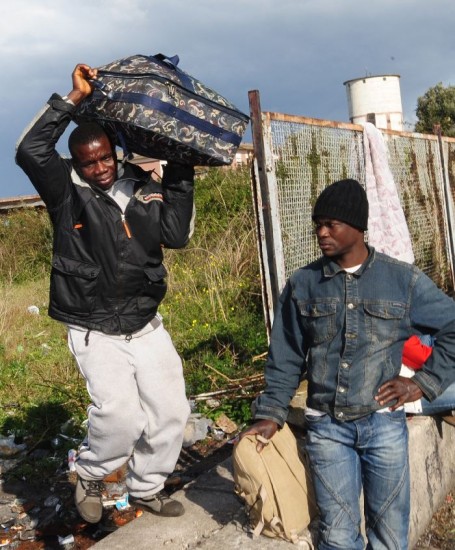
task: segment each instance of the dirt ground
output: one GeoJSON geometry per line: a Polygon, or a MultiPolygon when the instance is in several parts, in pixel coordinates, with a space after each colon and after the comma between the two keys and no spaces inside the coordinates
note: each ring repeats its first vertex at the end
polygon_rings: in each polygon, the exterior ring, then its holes
{"type": "MultiPolygon", "coordinates": [[[[122,472],[110,477],[106,482],[105,513],[101,522],[96,525],[91,525],[81,520],[74,507],[73,494],[75,479],[75,473],[68,473],[67,463],[62,463],[56,470],[55,475],[38,477],[31,485],[30,479],[19,479],[14,476],[2,476],[2,483],[0,487],[0,550],[86,550],[114,530],[135,519],[141,512],[131,507],[121,510],[112,505],[112,501],[120,501],[124,490],[122,472]]],[[[170,494],[230,455],[233,448],[224,442],[208,439],[183,450],[173,476],[167,488],[170,494]]],[[[455,550],[455,491],[447,496],[443,505],[433,518],[428,528],[417,544],[414,550],[455,550]]],[[[6,461],[2,461],[3,471],[6,461]]]]}
{"type": "Polygon", "coordinates": [[[414,549],[441,550],[455,550],[455,491],[447,495],[443,505],[433,517],[431,522],[426,531],[419,540],[414,549]]]}
{"type": "MultiPolygon", "coordinates": [[[[64,459],[50,475],[33,471],[32,460],[28,457],[30,476],[24,477],[24,459],[0,460],[0,550],[86,550],[113,531],[138,517],[143,513],[130,506],[124,509],[120,505],[126,489],[124,482],[124,471],[119,471],[105,480],[106,490],[102,500],[105,506],[102,522],[95,525],[88,524],[79,517],[75,509],[73,498],[76,474],[68,471],[68,463],[64,459]]],[[[182,451],[174,473],[168,481],[166,490],[170,494],[229,456],[232,451],[232,446],[216,439],[208,438],[182,451]]]]}

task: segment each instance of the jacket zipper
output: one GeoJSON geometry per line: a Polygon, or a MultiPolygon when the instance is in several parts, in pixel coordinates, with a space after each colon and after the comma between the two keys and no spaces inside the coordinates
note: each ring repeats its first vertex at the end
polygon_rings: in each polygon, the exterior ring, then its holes
{"type": "Polygon", "coordinates": [[[122,223],[124,227],[125,232],[129,240],[130,238],[131,240],[132,235],[128,224],[125,217],[125,214],[122,213],[121,216],[122,223]]]}

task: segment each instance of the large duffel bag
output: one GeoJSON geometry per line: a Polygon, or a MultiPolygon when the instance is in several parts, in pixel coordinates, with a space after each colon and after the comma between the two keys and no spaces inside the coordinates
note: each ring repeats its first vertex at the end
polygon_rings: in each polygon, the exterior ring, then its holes
{"type": "Polygon", "coordinates": [[[178,55],[170,58],[160,54],[154,56],[136,55],[118,60],[98,68],[98,79],[93,81],[94,92],[78,106],[75,117],[77,123],[88,120],[94,120],[102,125],[112,136],[116,144],[122,147],[124,151],[158,159],[175,160],[200,165],[226,165],[231,164],[250,119],[222,96],[177,67],[179,60],[178,55]]]}

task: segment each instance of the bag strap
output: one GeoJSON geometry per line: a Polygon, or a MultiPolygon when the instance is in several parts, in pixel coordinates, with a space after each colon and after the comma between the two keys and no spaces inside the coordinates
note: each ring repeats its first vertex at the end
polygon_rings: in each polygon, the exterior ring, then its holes
{"type": "Polygon", "coordinates": [[[123,133],[118,128],[116,132],[118,140],[123,151],[123,157],[122,164],[124,164],[127,160],[131,160],[133,155],[132,154],[129,150],[123,133]]]}
{"type": "MultiPolygon", "coordinates": [[[[265,525],[263,513],[263,505],[261,508],[261,516],[258,522],[253,531],[253,537],[259,537],[259,536],[263,530],[265,525]]],[[[262,502],[264,504],[268,498],[267,492],[266,491],[263,485],[262,484],[259,492],[258,499],[259,501],[259,498],[262,502]]]]}
{"type": "MultiPolygon", "coordinates": [[[[151,109],[155,109],[194,127],[199,130],[219,139],[235,146],[239,146],[242,138],[238,134],[222,128],[206,120],[201,119],[194,115],[175,106],[165,102],[157,98],[148,96],[144,94],[133,92],[110,92],[109,99],[114,101],[140,104],[151,109]]],[[[99,99],[99,95],[95,91],[93,95],[94,100],[99,99]]]]}
{"type": "Polygon", "coordinates": [[[172,68],[176,68],[180,60],[178,55],[175,55],[170,57],[164,54],[160,53],[159,53],[149,57],[154,58],[155,58],[167,64],[170,64],[172,68]]]}
{"type": "Polygon", "coordinates": [[[276,450],[288,464],[291,470],[295,473],[300,472],[302,480],[298,476],[296,479],[301,487],[304,489],[305,493],[310,493],[308,486],[302,479],[307,479],[307,474],[305,465],[300,457],[295,436],[287,423],[285,423],[282,429],[278,432],[275,435],[271,440],[276,450]]]}
{"type": "Polygon", "coordinates": [[[181,82],[184,87],[194,93],[194,87],[191,80],[186,73],[179,69],[177,66],[180,60],[178,54],[170,57],[161,53],[157,54],[148,58],[152,61],[156,61],[165,66],[173,70],[177,75],[181,82]]]}
{"type": "Polygon", "coordinates": [[[104,96],[108,98],[112,97],[111,96],[111,92],[105,83],[101,82],[100,80],[94,79],[88,79],[88,82],[104,96]]]}
{"type": "Polygon", "coordinates": [[[270,440],[266,438],[259,434],[256,434],[256,440],[260,442],[264,445],[268,445],[270,441],[270,440]]]}

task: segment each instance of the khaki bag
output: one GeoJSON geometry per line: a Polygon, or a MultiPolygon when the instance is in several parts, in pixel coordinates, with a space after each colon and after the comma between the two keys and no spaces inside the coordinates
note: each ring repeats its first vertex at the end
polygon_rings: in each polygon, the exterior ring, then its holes
{"type": "MultiPolygon", "coordinates": [[[[260,436],[247,436],[234,446],[233,461],[235,492],[245,503],[254,536],[261,534],[271,537],[278,537],[295,543],[299,542],[299,537],[308,527],[311,521],[317,515],[311,480],[306,466],[299,455],[296,438],[286,423],[283,428],[277,431],[259,454],[256,449],[257,440],[266,441],[260,436]]],[[[303,539],[307,541],[308,548],[313,548],[308,529],[303,539]]]]}

